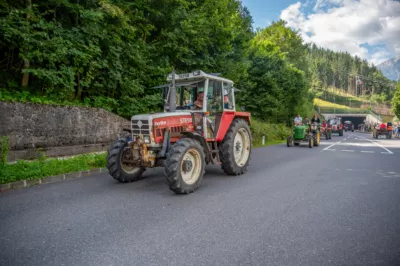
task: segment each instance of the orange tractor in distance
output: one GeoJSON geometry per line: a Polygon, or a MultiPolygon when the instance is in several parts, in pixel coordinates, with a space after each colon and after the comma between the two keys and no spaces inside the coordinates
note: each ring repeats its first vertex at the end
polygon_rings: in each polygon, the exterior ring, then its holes
{"type": "Polygon", "coordinates": [[[134,115],[131,119],[131,129],[125,130],[131,133],[127,136],[118,138],[109,148],[107,158],[107,168],[111,176],[119,182],[126,183],[142,179],[145,169],[159,166],[164,167],[166,182],[171,190],[178,194],[189,194],[201,186],[206,164],[212,164],[221,165],[223,171],[229,175],[240,175],[246,172],[250,158],[252,146],[252,139],[250,129],[250,112],[237,112],[235,104],[235,89],[232,81],[221,77],[198,70],[191,73],[179,74],[173,73],[168,75],[168,83],[154,88],[163,88],[164,112],[147,114],[134,115]]]}

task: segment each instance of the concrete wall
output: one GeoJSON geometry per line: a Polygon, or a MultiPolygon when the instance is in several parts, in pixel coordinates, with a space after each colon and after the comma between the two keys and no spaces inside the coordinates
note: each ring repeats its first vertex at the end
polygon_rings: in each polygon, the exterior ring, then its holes
{"type": "Polygon", "coordinates": [[[10,136],[11,152],[9,160],[32,157],[32,151],[36,151],[39,149],[46,151],[48,156],[60,156],[78,154],[84,152],[98,151],[105,150],[112,141],[117,138],[119,132],[125,127],[129,127],[129,121],[111,113],[103,109],[79,107],[42,105],[39,104],[0,102],[0,136],[10,136]]]}

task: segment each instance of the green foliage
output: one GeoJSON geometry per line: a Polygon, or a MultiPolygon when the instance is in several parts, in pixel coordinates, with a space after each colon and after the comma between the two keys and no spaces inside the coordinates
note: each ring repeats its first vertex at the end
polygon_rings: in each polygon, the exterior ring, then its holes
{"type": "Polygon", "coordinates": [[[400,117],[400,82],[397,82],[397,87],[396,91],[392,100],[392,107],[393,111],[396,116],[396,117],[400,117]]]}
{"type": "Polygon", "coordinates": [[[21,160],[14,164],[6,164],[1,168],[0,175],[0,182],[1,184],[13,182],[21,180],[29,180],[73,172],[88,170],[95,168],[105,167],[106,161],[106,154],[86,154],[70,158],[64,159],[47,159],[44,157],[38,160],[32,161],[23,161],[21,160]]]}
{"type": "Polygon", "coordinates": [[[331,50],[320,48],[314,44],[307,46],[306,59],[308,66],[308,78],[310,83],[310,87],[314,90],[324,93],[331,87],[339,88],[342,92],[349,92],[355,95],[364,95],[364,96],[380,94],[381,95],[386,95],[385,100],[392,98],[394,92],[393,87],[393,82],[384,77],[381,71],[374,66],[369,64],[367,60],[361,60],[358,56],[354,57],[346,52],[335,52],[331,50]],[[356,85],[356,76],[358,75],[363,84],[356,85]]]}
{"type": "Polygon", "coordinates": [[[252,38],[251,24],[252,20],[248,10],[235,0],[206,0],[202,1],[180,0],[137,1],[121,0],[83,0],[79,1],[65,0],[50,0],[36,3],[32,5],[31,1],[21,2],[4,2],[0,14],[0,53],[5,59],[6,64],[0,69],[0,86],[10,93],[2,92],[1,99],[10,101],[29,101],[48,104],[74,104],[103,107],[127,118],[134,114],[162,110],[161,94],[157,91],[145,89],[165,82],[165,77],[174,67],[179,71],[189,71],[200,69],[211,72],[221,72],[225,76],[235,80],[246,77],[246,68],[248,64],[246,57],[247,42],[252,38]],[[29,77],[28,86],[20,87],[23,77],[29,77]]]}
{"type": "Polygon", "coordinates": [[[10,147],[9,141],[9,137],[5,136],[0,138],[1,149],[0,160],[0,173],[4,167],[5,166],[7,162],[7,158],[10,147]]]}
{"type": "Polygon", "coordinates": [[[285,140],[288,135],[290,131],[285,125],[281,124],[271,124],[260,121],[254,119],[252,120],[251,129],[253,141],[253,145],[257,147],[261,145],[262,143],[262,137],[265,136],[265,141],[272,142],[280,141],[285,140]]]}

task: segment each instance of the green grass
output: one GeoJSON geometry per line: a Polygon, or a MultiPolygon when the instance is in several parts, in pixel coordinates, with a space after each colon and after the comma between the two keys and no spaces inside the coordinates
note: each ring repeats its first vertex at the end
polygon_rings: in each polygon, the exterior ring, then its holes
{"type": "Polygon", "coordinates": [[[334,102],[341,105],[350,106],[354,108],[359,108],[363,104],[368,104],[369,102],[367,99],[355,96],[336,88],[328,88],[330,89],[324,91],[323,93],[325,93],[319,98],[323,98],[322,99],[330,102],[334,102]]]}
{"type": "Polygon", "coordinates": [[[353,113],[357,114],[362,113],[367,113],[369,109],[363,108],[357,108],[349,107],[349,106],[337,103],[334,103],[320,99],[315,98],[314,100],[314,104],[318,110],[319,107],[321,113],[331,113],[335,112],[339,114],[342,113],[342,114],[347,113],[353,113]]]}
{"type": "Polygon", "coordinates": [[[97,168],[104,167],[106,162],[106,154],[85,154],[70,158],[62,159],[53,158],[30,161],[24,161],[20,160],[14,164],[6,164],[1,167],[0,172],[0,184],[8,183],[23,180],[29,180],[41,178],[74,172],[82,171],[97,168]]]}

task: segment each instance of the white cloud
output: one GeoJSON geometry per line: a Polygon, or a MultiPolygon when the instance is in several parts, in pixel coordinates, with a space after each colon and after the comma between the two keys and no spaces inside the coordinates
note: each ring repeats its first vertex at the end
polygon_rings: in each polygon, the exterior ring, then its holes
{"type": "Polygon", "coordinates": [[[379,63],[393,55],[400,55],[400,2],[391,0],[317,0],[314,9],[314,13],[307,15],[302,10],[303,5],[299,2],[291,5],[282,11],[280,18],[288,22],[288,26],[299,30],[303,38],[307,42],[313,42],[320,46],[331,49],[335,51],[346,51],[353,55],[368,59],[370,62],[379,63]],[[385,45],[386,50],[379,50],[369,55],[366,48],[360,46],[361,44],[376,45],[385,45]]]}

